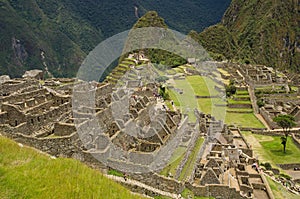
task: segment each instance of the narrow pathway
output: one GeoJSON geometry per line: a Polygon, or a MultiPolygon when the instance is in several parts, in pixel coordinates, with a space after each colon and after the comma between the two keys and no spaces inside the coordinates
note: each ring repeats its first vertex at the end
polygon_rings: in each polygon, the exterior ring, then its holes
{"type": "Polygon", "coordinates": [[[123,184],[127,184],[133,186],[137,186],[144,189],[151,191],[160,195],[165,196],[176,199],[180,199],[181,197],[180,195],[164,191],[161,190],[150,186],[135,180],[129,179],[125,180],[123,177],[119,177],[110,175],[104,175],[108,178],[117,182],[119,182],[123,184]]]}
{"type": "Polygon", "coordinates": [[[259,113],[259,109],[257,105],[257,100],[255,95],[254,88],[250,85],[248,86],[248,90],[250,97],[251,101],[254,112],[254,114],[258,120],[259,119],[262,122],[265,127],[269,130],[270,128],[266,121],[264,119],[259,113]]]}

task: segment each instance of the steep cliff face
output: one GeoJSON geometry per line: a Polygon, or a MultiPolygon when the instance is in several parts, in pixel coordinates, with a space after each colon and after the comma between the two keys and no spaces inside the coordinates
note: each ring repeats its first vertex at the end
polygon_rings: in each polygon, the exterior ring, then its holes
{"type": "Polygon", "coordinates": [[[225,13],[221,23],[215,26],[219,28],[208,28],[196,37],[200,40],[201,44],[214,54],[222,54],[228,59],[234,59],[239,61],[243,61],[247,60],[253,63],[259,63],[283,69],[287,69],[300,70],[300,4],[298,0],[233,0],[227,11],[225,13]],[[217,44],[226,44],[223,49],[217,44]],[[222,41],[219,40],[222,36],[222,41]]]}

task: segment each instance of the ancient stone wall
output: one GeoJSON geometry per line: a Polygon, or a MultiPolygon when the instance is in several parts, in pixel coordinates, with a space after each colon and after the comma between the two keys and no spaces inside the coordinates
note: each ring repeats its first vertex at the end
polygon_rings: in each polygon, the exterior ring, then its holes
{"type": "Polygon", "coordinates": [[[267,111],[263,108],[260,108],[259,111],[262,116],[267,123],[270,128],[273,129],[278,128],[278,127],[277,125],[269,115],[267,111]]]}
{"type": "Polygon", "coordinates": [[[284,170],[288,170],[296,168],[300,168],[300,164],[298,163],[293,163],[289,164],[277,164],[277,166],[278,166],[284,170]]]}
{"type": "Polygon", "coordinates": [[[186,183],[186,188],[187,188],[193,192],[196,196],[201,196],[219,198],[227,198],[242,199],[247,198],[240,195],[240,193],[233,188],[229,188],[228,186],[222,185],[216,185],[200,186],[192,185],[188,183],[186,183]]]}
{"type": "Polygon", "coordinates": [[[55,123],[54,128],[54,135],[59,136],[68,136],[74,133],[75,131],[76,133],[76,129],[74,124],[69,124],[60,122],[56,122],[58,123],[55,123]]]}
{"type": "Polygon", "coordinates": [[[296,136],[293,132],[292,134],[292,138],[295,145],[300,149],[300,139],[296,137],[296,136]]]}
{"type": "Polygon", "coordinates": [[[149,173],[147,174],[131,174],[130,177],[135,180],[139,181],[143,183],[151,186],[155,188],[163,190],[169,192],[173,193],[177,193],[177,194],[181,193],[184,189],[185,188],[184,183],[180,182],[176,180],[159,175],[155,173],[149,173]]]}

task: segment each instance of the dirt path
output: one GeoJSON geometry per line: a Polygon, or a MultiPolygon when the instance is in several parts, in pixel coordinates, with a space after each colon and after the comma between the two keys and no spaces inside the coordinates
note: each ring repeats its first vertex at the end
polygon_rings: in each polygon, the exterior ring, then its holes
{"type": "Polygon", "coordinates": [[[180,199],[181,197],[181,196],[176,194],[164,191],[158,189],[142,183],[138,181],[130,179],[125,180],[123,177],[119,177],[110,175],[104,175],[108,178],[113,180],[117,182],[119,182],[123,184],[127,184],[133,186],[137,186],[143,189],[145,189],[151,191],[160,195],[165,196],[176,199],[180,199]]]}

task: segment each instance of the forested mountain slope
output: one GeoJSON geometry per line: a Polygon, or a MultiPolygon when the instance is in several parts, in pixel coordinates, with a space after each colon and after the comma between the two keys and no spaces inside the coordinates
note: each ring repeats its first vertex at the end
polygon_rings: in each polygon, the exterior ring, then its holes
{"type": "Polygon", "coordinates": [[[300,4],[298,0],[233,0],[231,4],[225,13],[221,23],[206,29],[202,32],[198,34],[194,31],[190,33],[194,38],[198,39],[203,46],[216,58],[220,58],[225,57],[230,60],[234,59],[238,61],[262,64],[279,68],[300,71],[300,4]]]}
{"type": "Polygon", "coordinates": [[[96,45],[108,37],[131,28],[141,16],[150,10],[156,10],[160,16],[164,18],[167,25],[171,28],[186,33],[192,29],[200,31],[207,27],[220,21],[222,16],[229,4],[231,0],[170,0],[166,1],[156,0],[147,1],[137,0],[69,0],[0,0],[0,74],[8,74],[14,77],[21,76],[25,70],[36,68],[44,69],[47,67],[54,76],[62,76],[67,77],[75,75],[78,68],[89,51],[93,49],[96,45]]]}

